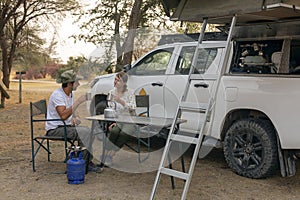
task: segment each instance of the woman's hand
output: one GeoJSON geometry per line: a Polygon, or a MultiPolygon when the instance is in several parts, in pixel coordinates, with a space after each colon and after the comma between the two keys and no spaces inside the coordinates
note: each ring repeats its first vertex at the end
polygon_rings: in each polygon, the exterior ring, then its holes
{"type": "Polygon", "coordinates": [[[116,123],[113,123],[108,127],[109,131],[112,131],[113,127],[116,126],[116,123]]]}
{"type": "Polygon", "coordinates": [[[114,98],[115,102],[116,102],[122,105],[123,106],[125,106],[125,101],[121,99],[117,94],[115,97],[114,95],[114,98]]]}

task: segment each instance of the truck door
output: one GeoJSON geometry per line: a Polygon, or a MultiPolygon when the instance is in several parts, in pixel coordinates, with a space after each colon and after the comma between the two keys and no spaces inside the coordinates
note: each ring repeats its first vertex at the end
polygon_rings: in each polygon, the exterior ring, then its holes
{"type": "MultiPolygon", "coordinates": [[[[199,54],[193,75],[193,76],[197,77],[197,80],[192,80],[191,82],[189,91],[187,97],[187,101],[190,102],[207,103],[214,90],[216,89],[216,84],[215,84],[217,76],[220,71],[220,66],[223,55],[224,54],[225,42],[219,42],[221,43],[202,44],[199,48],[199,54]]],[[[177,61],[176,66],[174,69],[173,75],[168,76],[166,83],[166,88],[172,88],[171,91],[165,91],[165,97],[167,116],[169,117],[173,117],[175,113],[178,103],[182,96],[187,82],[189,70],[191,66],[192,61],[196,46],[183,46],[180,52],[180,55],[177,61]]],[[[181,117],[188,120],[188,122],[181,125],[181,130],[190,132],[191,131],[197,130],[198,124],[201,120],[204,114],[198,113],[185,112],[181,117]]]]}
{"type": "Polygon", "coordinates": [[[148,54],[142,58],[127,72],[129,76],[128,83],[128,87],[134,90],[135,94],[145,93],[150,96],[150,116],[155,117],[164,117],[164,106],[165,106],[163,98],[163,88],[165,87],[166,77],[166,72],[172,64],[172,59],[174,47],[169,47],[171,48],[166,48],[158,49],[148,54]]]}

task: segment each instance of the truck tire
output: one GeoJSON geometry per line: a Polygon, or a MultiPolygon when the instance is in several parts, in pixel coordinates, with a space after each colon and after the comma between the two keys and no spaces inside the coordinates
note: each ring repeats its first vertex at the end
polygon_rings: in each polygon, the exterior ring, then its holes
{"type": "Polygon", "coordinates": [[[245,177],[258,179],[259,178],[264,178],[270,176],[274,174],[278,168],[278,159],[277,142],[275,132],[273,126],[269,122],[265,120],[251,119],[243,119],[237,121],[233,123],[226,133],[224,141],[224,155],[227,163],[230,168],[237,174],[245,177]]]}

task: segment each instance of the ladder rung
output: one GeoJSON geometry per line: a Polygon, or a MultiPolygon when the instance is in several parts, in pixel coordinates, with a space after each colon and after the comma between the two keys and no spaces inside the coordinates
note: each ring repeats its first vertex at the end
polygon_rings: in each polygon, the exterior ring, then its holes
{"type": "Polygon", "coordinates": [[[197,80],[202,81],[209,80],[214,81],[218,79],[218,75],[216,74],[205,74],[205,76],[202,74],[190,74],[192,75],[188,78],[191,80],[197,80]]]}
{"type": "Polygon", "coordinates": [[[185,102],[181,102],[179,106],[180,106],[180,108],[185,110],[197,112],[205,112],[208,107],[208,104],[206,103],[201,103],[185,102]]]}
{"type": "Polygon", "coordinates": [[[164,174],[178,178],[185,180],[187,180],[187,179],[189,175],[189,174],[182,172],[167,168],[161,168],[161,173],[164,174]]]}
{"type": "Polygon", "coordinates": [[[186,136],[182,135],[172,134],[170,138],[172,140],[186,143],[193,144],[197,144],[199,139],[194,137],[186,136]]]}
{"type": "Polygon", "coordinates": [[[188,129],[188,131],[187,131],[189,135],[193,136],[198,135],[199,135],[201,127],[203,126],[203,123],[202,122],[198,122],[198,123],[202,123],[201,126],[199,124],[199,129],[198,130],[194,130],[188,129]]]}

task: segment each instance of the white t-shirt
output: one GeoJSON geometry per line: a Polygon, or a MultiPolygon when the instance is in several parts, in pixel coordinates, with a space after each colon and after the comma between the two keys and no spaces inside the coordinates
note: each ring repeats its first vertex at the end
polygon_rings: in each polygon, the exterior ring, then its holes
{"type": "MultiPolygon", "coordinates": [[[[63,90],[62,88],[58,88],[58,89],[54,91],[51,95],[48,103],[47,114],[47,119],[60,119],[60,117],[56,110],[56,107],[59,106],[66,106],[67,109],[71,107],[73,105],[74,99],[72,92],[68,97],[66,94],[63,90]]],[[[61,121],[47,121],[46,124],[46,128],[47,132],[48,130],[57,128],[59,125],[63,125],[63,122],[61,121]]],[[[72,115],[64,122],[68,125],[71,125],[71,121],[72,115]]]]}

